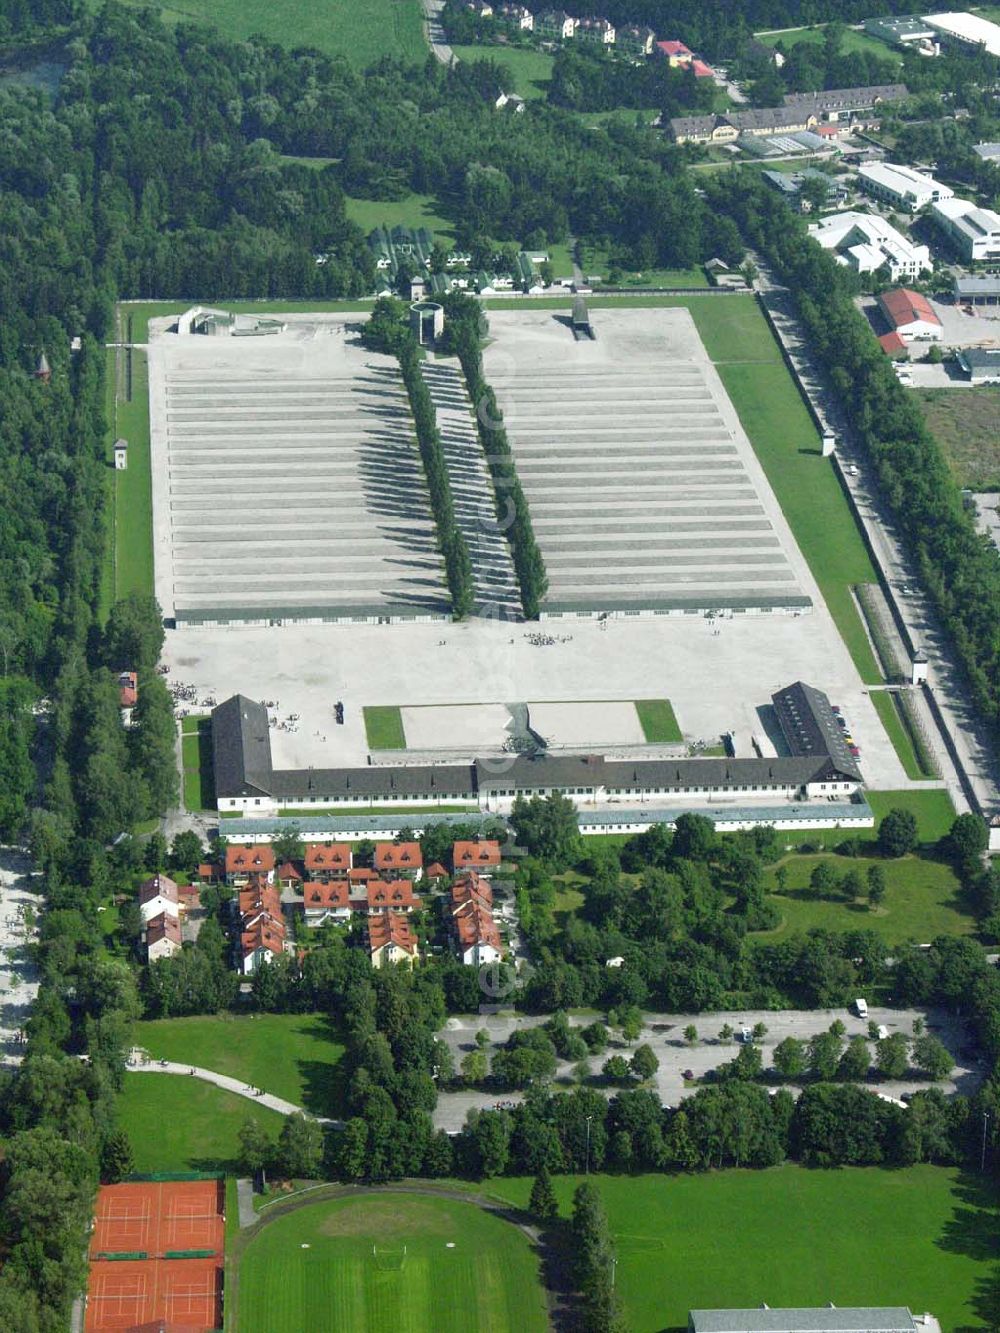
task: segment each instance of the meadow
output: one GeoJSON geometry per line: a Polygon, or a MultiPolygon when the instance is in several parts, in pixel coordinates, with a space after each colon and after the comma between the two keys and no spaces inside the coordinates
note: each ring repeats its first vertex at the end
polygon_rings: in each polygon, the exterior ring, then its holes
{"type": "MultiPolygon", "coordinates": [[[[824,1171],[788,1165],[764,1171],[731,1170],[696,1175],[590,1176],[602,1193],[618,1253],[616,1282],[632,1333],[654,1333],[686,1327],[688,1309],[756,1306],[901,1305],[937,1316],[946,1333],[975,1326],[974,1303],[1000,1247],[1000,1217],[995,1199],[979,1180],[927,1165],[895,1170],[852,1168],[824,1171]]],[[[532,1181],[519,1179],[490,1182],[491,1193],[524,1207],[532,1181]]],[[[568,1215],[577,1178],[560,1177],[553,1180],[563,1216],[568,1215]]]]}
{"type": "MultiPolygon", "coordinates": [[[[202,22],[215,28],[224,36],[241,41],[256,33],[287,48],[313,47],[329,55],[341,55],[357,68],[364,69],[384,55],[405,59],[420,60],[428,53],[420,0],[312,0],[306,5],[300,0],[125,0],[138,7],[158,9],[167,23],[202,22]]],[[[100,9],[104,0],[89,0],[91,9],[100,9]]]]}
{"type": "Polygon", "coordinates": [[[167,1171],[236,1171],[238,1154],[238,1130],[249,1116],[275,1138],[285,1117],[200,1080],[184,1076],[153,1073],[126,1073],[116,1104],[120,1126],[126,1131],[132,1145],[134,1170],[145,1173],[167,1171]]]}
{"type": "MultiPolygon", "coordinates": [[[[862,31],[847,29],[843,34],[840,50],[842,55],[864,53],[876,56],[899,65],[903,64],[903,57],[899,50],[862,31]]],[[[786,51],[799,44],[821,44],[824,39],[824,25],[779,32],[767,32],[757,34],[759,40],[768,46],[782,45],[786,51]]]]}
{"type": "Polygon", "coordinates": [[[913,389],[929,428],[940,444],[956,485],[976,490],[1000,490],[1000,387],[985,385],[971,389],[913,389]]]}
{"type": "MultiPolygon", "coordinates": [[[[261,1014],[238,1016],[223,1014],[144,1021],[133,1026],[132,1041],[155,1057],[191,1064],[247,1082],[319,1115],[337,1115],[342,1107],[343,1089],[339,1064],[345,1049],[335,1028],[323,1014],[261,1014]]],[[[149,1081],[157,1085],[161,1076],[149,1076],[149,1081]]],[[[246,1101],[245,1110],[255,1109],[246,1101]]]]}
{"type": "Polygon", "coordinates": [[[538,1261],[526,1237],[515,1226],[472,1205],[436,1197],[396,1194],[311,1204],[269,1221],[243,1250],[236,1290],[229,1284],[227,1302],[236,1295],[237,1315],[233,1327],[252,1333],[265,1329],[270,1333],[331,1333],[335,1330],[364,1330],[368,1333],[424,1333],[469,1333],[487,1328],[492,1333],[542,1333],[548,1326],[538,1261]]]}
{"type": "Polygon", "coordinates": [[[454,54],[461,60],[471,61],[489,59],[504,67],[510,75],[511,85],[504,90],[509,93],[515,93],[526,99],[545,98],[555,57],[533,49],[500,48],[496,46],[474,45],[452,47],[454,54]]]}

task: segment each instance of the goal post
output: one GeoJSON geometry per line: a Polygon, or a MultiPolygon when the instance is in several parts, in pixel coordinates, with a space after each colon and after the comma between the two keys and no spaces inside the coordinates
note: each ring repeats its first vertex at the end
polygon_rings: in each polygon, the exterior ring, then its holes
{"type": "Polygon", "coordinates": [[[405,1244],[400,1247],[381,1247],[373,1243],[372,1252],[375,1265],[379,1271],[400,1271],[404,1266],[408,1249],[405,1244]]]}

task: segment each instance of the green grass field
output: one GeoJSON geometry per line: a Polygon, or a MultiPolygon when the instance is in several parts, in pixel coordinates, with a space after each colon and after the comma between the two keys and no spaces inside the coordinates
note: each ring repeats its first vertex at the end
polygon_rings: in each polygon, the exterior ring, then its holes
{"type": "Polygon", "coordinates": [[[229,1171],[236,1169],[239,1127],[250,1116],[275,1137],[285,1117],[200,1080],[178,1075],[125,1073],[123,1088],[116,1101],[120,1125],[129,1134],[136,1172],[207,1170],[229,1171]]]}
{"type": "Polygon", "coordinates": [[[924,790],[882,791],[867,791],[866,797],[879,822],[890,809],[897,808],[910,810],[917,819],[919,839],[925,844],[936,843],[948,833],[955,818],[955,809],[948,792],[943,789],[932,788],[924,790]]]}
{"type": "MultiPolygon", "coordinates": [[[[365,68],[383,55],[418,60],[427,55],[420,0],[312,0],[308,3],[297,0],[125,0],[136,7],[159,9],[167,23],[199,21],[215,26],[222,35],[241,41],[256,33],[288,48],[314,47],[329,55],[343,55],[354,67],[365,68]]],[[[88,0],[89,7],[95,11],[101,8],[104,0],[88,0]]]]}
{"type": "Polygon", "coordinates": [[[454,225],[442,215],[440,202],[430,195],[411,194],[404,199],[396,201],[367,200],[349,196],[344,200],[348,217],[368,234],[380,225],[390,228],[399,225],[413,227],[425,226],[444,242],[454,242],[454,225]]]}
{"type": "MultiPolygon", "coordinates": [[[[591,1176],[603,1195],[618,1253],[617,1285],[632,1333],[656,1333],[685,1327],[690,1308],[823,1305],[830,1301],[845,1306],[898,1304],[937,1315],[946,1333],[978,1326],[970,1305],[979,1281],[987,1279],[1000,1244],[1000,1216],[987,1185],[951,1170],[922,1165],[900,1170],[845,1168],[831,1172],[787,1166],[757,1172],[734,1170],[700,1175],[619,1177],[591,1176]]],[[[491,1181],[491,1192],[522,1207],[530,1194],[530,1179],[491,1181]]],[[[563,1215],[568,1215],[577,1178],[553,1179],[563,1215]]]]}
{"type": "Polygon", "coordinates": [[[371,750],[401,750],[407,747],[400,709],[395,706],[364,706],[363,711],[367,742],[371,750]]]}
{"type": "MultiPolygon", "coordinates": [[[[785,892],[771,896],[782,916],[781,926],[765,934],[769,940],[791,932],[804,932],[814,928],[838,931],[871,930],[891,944],[930,942],[937,934],[960,935],[972,933],[975,921],[961,909],[959,883],[949,864],[912,855],[896,860],[862,857],[854,858],[826,855],[793,855],[782,858],[788,877],[785,892]],[[876,911],[869,910],[864,897],[851,904],[833,898],[814,898],[808,884],[814,867],[824,861],[832,865],[839,879],[853,869],[860,873],[863,883],[870,865],[881,865],[887,880],[886,898],[876,911]]],[[[775,881],[775,867],[768,867],[766,879],[773,891],[775,881]]]]}
{"type": "MultiPolygon", "coordinates": [[[[848,29],[844,33],[840,49],[842,56],[865,52],[902,66],[903,58],[899,50],[866,33],[848,29]]],[[[762,33],[758,35],[760,41],[771,46],[781,45],[787,50],[801,43],[820,45],[824,39],[823,24],[815,27],[802,28],[784,32],[762,33]]]]}
{"type": "Polygon", "coordinates": [[[189,811],[213,810],[216,804],[214,782],[211,724],[210,717],[187,717],[182,720],[182,736],[181,740],[182,758],[183,797],[185,809],[189,811]]]}
{"type": "Polygon", "coordinates": [[[147,358],[143,352],[131,352],[131,399],[126,401],[124,392],[116,393],[116,369],[115,352],[109,349],[107,357],[109,433],[106,452],[114,498],[113,513],[114,536],[107,548],[111,566],[105,577],[106,599],[116,600],[132,592],[153,594],[152,508],[148,378],[147,358]],[[120,436],[128,442],[128,467],[123,472],[113,469],[113,442],[120,436]]]}
{"type": "Polygon", "coordinates": [[[635,701],[635,706],[646,741],[653,743],[679,741],[683,739],[673,708],[669,700],[661,699],[635,701]]]}
{"type": "Polygon", "coordinates": [[[913,389],[929,427],[941,446],[956,484],[976,490],[992,490],[1000,488],[1000,387],[986,385],[957,393],[951,389],[913,389]]]}
{"type": "Polygon", "coordinates": [[[538,50],[504,48],[486,45],[459,46],[451,48],[460,60],[471,61],[489,59],[505,67],[511,78],[511,86],[504,89],[508,93],[513,92],[527,99],[545,98],[555,57],[538,50]]]}
{"type": "Polygon", "coordinates": [[[904,768],[907,777],[917,780],[939,776],[934,772],[928,771],[922,766],[912,739],[908,725],[901,713],[895,693],[887,691],[873,691],[870,695],[871,700],[904,768]]]}
{"type": "MultiPolygon", "coordinates": [[[[345,1048],[328,1019],[320,1014],[234,1016],[224,1014],[186,1018],[164,1019],[137,1023],[133,1030],[133,1043],[147,1049],[152,1056],[196,1065],[244,1081],[320,1115],[337,1115],[341,1109],[343,1088],[339,1064],[345,1048]]],[[[159,1076],[150,1076],[150,1082],[159,1082],[159,1076]]]]}
{"type": "Polygon", "coordinates": [[[246,1247],[240,1263],[236,1328],[247,1333],[335,1333],[394,1333],[401,1329],[408,1333],[473,1333],[474,1329],[500,1333],[542,1333],[548,1326],[538,1261],[526,1237],[514,1226],[470,1204],[426,1196],[396,1194],[379,1197],[330,1201],[307,1206],[269,1222],[246,1247]]]}

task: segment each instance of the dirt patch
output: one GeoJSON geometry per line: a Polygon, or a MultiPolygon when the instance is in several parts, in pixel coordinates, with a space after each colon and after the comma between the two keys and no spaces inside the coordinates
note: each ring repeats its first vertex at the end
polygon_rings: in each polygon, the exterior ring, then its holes
{"type": "Polygon", "coordinates": [[[399,1199],[383,1198],[370,1198],[350,1202],[328,1216],[317,1228],[318,1234],[330,1237],[368,1236],[377,1238],[380,1243],[397,1240],[402,1242],[418,1233],[424,1238],[440,1236],[453,1240],[461,1230],[461,1223],[452,1217],[450,1208],[440,1202],[426,1203],[410,1195],[402,1208],[399,1199]]]}

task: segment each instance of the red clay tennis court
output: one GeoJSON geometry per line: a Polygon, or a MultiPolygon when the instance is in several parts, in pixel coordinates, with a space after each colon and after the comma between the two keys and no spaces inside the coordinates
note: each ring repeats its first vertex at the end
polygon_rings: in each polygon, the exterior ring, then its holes
{"type": "Polygon", "coordinates": [[[161,1321],[184,1333],[218,1329],[222,1321],[222,1268],[224,1249],[224,1183],[220,1180],[134,1182],[100,1188],[90,1248],[91,1262],[85,1324],[86,1333],[109,1329],[128,1330],[161,1321]]]}

